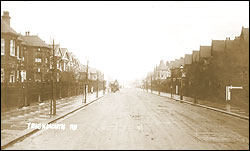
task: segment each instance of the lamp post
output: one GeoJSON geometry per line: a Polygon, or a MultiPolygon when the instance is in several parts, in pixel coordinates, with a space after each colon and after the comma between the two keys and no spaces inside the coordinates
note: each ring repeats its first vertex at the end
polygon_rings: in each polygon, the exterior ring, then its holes
{"type": "Polygon", "coordinates": [[[181,78],[180,81],[181,79],[180,83],[181,81],[180,85],[181,83],[180,88],[180,100],[183,100],[182,85],[183,75],[183,68],[182,64],[180,68],[181,74],[181,78]]]}
{"type": "Polygon", "coordinates": [[[55,56],[54,52],[55,54],[54,50],[55,52],[54,47],[54,40],[53,38],[52,53],[52,64],[53,62],[52,67],[52,71],[51,75],[52,79],[51,78],[52,82],[52,97],[50,105],[50,114],[52,115],[56,115],[56,101],[54,95],[54,77],[55,63],[55,56]]]}
{"type": "Polygon", "coordinates": [[[84,88],[85,95],[84,99],[84,103],[86,103],[88,90],[85,89],[88,89],[88,84],[87,86],[88,82],[88,66],[89,62],[87,59],[87,67],[86,71],[87,69],[86,74],[86,82],[84,88]]]}

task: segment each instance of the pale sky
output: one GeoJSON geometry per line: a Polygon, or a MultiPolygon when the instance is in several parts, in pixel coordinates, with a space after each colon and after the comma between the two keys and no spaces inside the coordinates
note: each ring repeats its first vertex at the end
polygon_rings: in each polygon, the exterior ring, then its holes
{"type": "Polygon", "coordinates": [[[11,19],[11,26],[16,32],[24,34],[27,30],[33,35],[37,35],[49,45],[54,37],[56,43],[60,43],[62,47],[66,48],[75,54],[82,64],[86,64],[86,58],[89,58],[89,65],[102,71],[106,77],[108,76],[117,79],[122,83],[136,79],[145,78],[148,72],[151,72],[156,65],[159,64],[160,60],[171,61],[192,53],[192,50],[199,50],[200,45],[211,45],[211,40],[225,40],[227,36],[232,38],[240,35],[242,26],[249,27],[249,1],[237,2],[191,2],[175,1],[169,2],[165,1],[139,1],[135,2],[131,1],[106,1],[60,2],[56,1],[52,2],[12,2],[14,1],[6,2],[1,1],[1,16],[4,11],[9,11],[11,19]]]}

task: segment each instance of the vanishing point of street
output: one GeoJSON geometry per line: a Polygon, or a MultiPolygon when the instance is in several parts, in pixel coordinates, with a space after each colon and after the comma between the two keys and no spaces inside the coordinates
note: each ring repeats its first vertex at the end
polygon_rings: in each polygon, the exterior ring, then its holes
{"type": "Polygon", "coordinates": [[[125,89],[113,93],[108,94],[94,103],[79,110],[56,122],[67,125],[76,124],[78,128],[74,131],[67,128],[64,130],[56,130],[54,129],[42,130],[11,146],[5,149],[249,149],[249,121],[241,119],[210,110],[172,100],[168,98],[155,95],[136,88],[125,89]]]}

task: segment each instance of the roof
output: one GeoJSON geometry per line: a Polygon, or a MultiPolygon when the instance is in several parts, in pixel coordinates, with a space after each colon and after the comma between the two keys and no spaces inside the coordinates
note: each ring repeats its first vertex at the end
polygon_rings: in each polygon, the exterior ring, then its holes
{"type": "Polygon", "coordinates": [[[192,62],[199,62],[199,51],[197,50],[193,50],[192,55],[192,62]]]}
{"type": "MultiPolygon", "coordinates": [[[[61,47],[60,49],[60,44],[54,44],[55,55],[54,53],[55,56],[60,56],[60,51],[61,47]]],[[[53,50],[53,45],[49,45],[49,46],[51,49],[52,52],[53,50]]]]}
{"type": "Polygon", "coordinates": [[[225,49],[226,51],[231,50],[240,50],[241,49],[240,44],[240,43],[239,39],[235,39],[233,40],[226,40],[225,43],[225,49]]]}
{"type": "Polygon", "coordinates": [[[176,61],[170,61],[169,66],[171,70],[174,66],[174,62],[176,61]]]}
{"type": "Polygon", "coordinates": [[[1,33],[11,33],[17,35],[19,34],[15,31],[15,30],[10,27],[10,25],[8,25],[2,18],[1,21],[1,33]]]}
{"type": "Polygon", "coordinates": [[[66,53],[68,54],[70,62],[71,60],[72,62],[72,57],[73,53],[71,52],[66,53]]]}
{"type": "Polygon", "coordinates": [[[25,43],[25,45],[39,47],[45,47],[50,48],[48,44],[47,44],[37,36],[35,35],[31,36],[22,36],[22,38],[25,43]]]}
{"type": "Polygon", "coordinates": [[[244,39],[249,40],[249,28],[246,28],[242,27],[242,29],[240,37],[244,39]]]}
{"type": "Polygon", "coordinates": [[[212,51],[215,52],[223,52],[225,47],[225,41],[223,40],[212,40],[212,51]]]}
{"type": "Polygon", "coordinates": [[[165,64],[163,60],[161,60],[159,66],[158,65],[156,69],[161,70],[167,70],[168,68],[165,64]]]}
{"type": "Polygon", "coordinates": [[[179,68],[181,65],[184,66],[184,58],[182,57],[179,59],[175,59],[175,60],[172,67],[175,68],[179,68]]]}
{"type": "Polygon", "coordinates": [[[68,49],[66,48],[61,48],[60,51],[61,49],[62,57],[66,59],[68,58],[67,55],[68,49]]]}
{"type": "Polygon", "coordinates": [[[89,66],[89,73],[95,74],[96,72],[97,74],[97,70],[94,68],[90,68],[89,66]]]}
{"type": "Polygon", "coordinates": [[[211,57],[211,46],[200,46],[200,58],[207,58],[211,57]]]}

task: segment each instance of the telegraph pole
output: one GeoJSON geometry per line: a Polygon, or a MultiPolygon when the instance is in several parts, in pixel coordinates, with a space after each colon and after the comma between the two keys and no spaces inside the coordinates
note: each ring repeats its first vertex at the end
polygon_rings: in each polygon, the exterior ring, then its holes
{"type": "Polygon", "coordinates": [[[89,61],[87,59],[87,65],[86,78],[86,83],[84,88],[85,94],[84,103],[86,103],[88,90],[86,90],[88,82],[88,67],[89,61]]]}
{"type": "Polygon", "coordinates": [[[96,98],[98,98],[99,85],[99,71],[97,71],[97,89],[96,98]]]}
{"type": "Polygon", "coordinates": [[[56,101],[54,97],[54,72],[55,66],[54,68],[55,64],[55,60],[54,56],[55,58],[54,51],[54,38],[53,41],[53,46],[52,44],[53,51],[51,52],[53,52],[52,56],[53,54],[52,63],[53,61],[52,70],[52,99],[50,105],[50,112],[52,115],[56,115],[56,101]]]}

